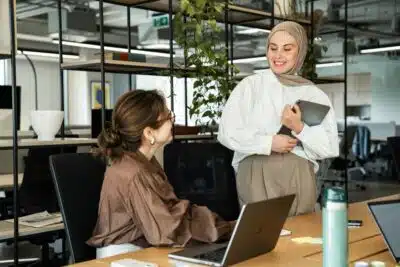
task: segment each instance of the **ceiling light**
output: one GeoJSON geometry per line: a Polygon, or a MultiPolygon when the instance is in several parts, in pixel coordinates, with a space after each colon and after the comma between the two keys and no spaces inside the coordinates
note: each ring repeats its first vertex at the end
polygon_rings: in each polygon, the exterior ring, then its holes
{"type": "Polygon", "coordinates": [[[370,53],[374,53],[390,51],[400,50],[400,45],[396,45],[394,46],[381,47],[371,48],[361,49],[360,52],[362,54],[370,53]]]}
{"type": "Polygon", "coordinates": [[[262,61],[267,61],[266,56],[257,56],[259,57],[255,57],[243,58],[233,59],[233,63],[248,63],[262,61]]]}
{"type": "Polygon", "coordinates": [[[247,34],[251,35],[252,34],[264,33],[268,33],[272,32],[270,30],[254,28],[250,28],[248,29],[240,30],[235,33],[240,34],[247,34]]]}
{"type": "MultiPolygon", "coordinates": [[[[22,50],[18,50],[18,54],[22,54],[34,56],[39,56],[48,57],[59,58],[59,53],[44,52],[38,51],[22,50]]],[[[63,58],[66,59],[79,59],[79,55],[63,54],[63,58]]]]}
{"type": "Polygon", "coordinates": [[[328,62],[324,63],[317,63],[316,66],[317,68],[330,67],[342,66],[343,64],[343,62],[328,62]]]}
{"type": "MultiPolygon", "coordinates": [[[[265,61],[267,60],[265,56],[256,56],[258,57],[241,58],[235,59],[234,58],[233,63],[237,64],[238,63],[250,63],[254,62],[265,61]]],[[[327,67],[332,67],[339,66],[343,65],[343,62],[339,61],[335,62],[324,62],[316,64],[317,69],[318,68],[327,67]]]]}
{"type": "Polygon", "coordinates": [[[159,43],[155,44],[151,44],[138,46],[139,48],[152,49],[170,49],[170,45],[168,44],[159,43]]]}
{"type": "MultiPolygon", "coordinates": [[[[343,62],[327,62],[325,63],[320,63],[316,64],[316,66],[317,68],[330,67],[340,66],[343,65],[343,62]]],[[[255,73],[259,73],[265,71],[267,69],[269,69],[269,67],[266,67],[264,68],[255,69],[254,71],[255,73]]]]}
{"type": "MultiPolygon", "coordinates": [[[[161,52],[149,51],[137,49],[131,49],[130,52],[134,54],[149,55],[149,56],[170,57],[170,53],[166,52],[165,53],[161,52]]],[[[63,41],[63,45],[71,46],[76,47],[87,48],[92,49],[96,49],[100,50],[101,49],[100,45],[96,44],[81,43],[68,41],[63,41]]],[[[105,51],[122,52],[128,52],[128,49],[126,48],[109,46],[105,45],[104,48],[105,51]]],[[[58,44],[59,42],[58,40],[54,40],[51,42],[58,44]]]]}

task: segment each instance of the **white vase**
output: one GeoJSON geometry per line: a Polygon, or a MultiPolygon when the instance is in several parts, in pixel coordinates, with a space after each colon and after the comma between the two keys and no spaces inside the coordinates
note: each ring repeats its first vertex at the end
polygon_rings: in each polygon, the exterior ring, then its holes
{"type": "Polygon", "coordinates": [[[38,140],[43,141],[51,141],[55,139],[55,136],[59,130],[64,117],[64,112],[55,110],[36,110],[31,112],[31,123],[32,127],[38,136],[38,140]]]}

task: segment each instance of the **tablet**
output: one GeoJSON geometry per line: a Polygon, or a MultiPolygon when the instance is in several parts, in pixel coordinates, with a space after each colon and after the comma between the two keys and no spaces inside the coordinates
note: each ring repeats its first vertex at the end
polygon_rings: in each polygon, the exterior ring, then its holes
{"type": "MultiPolygon", "coordinates": [[[[299,107],[301,111],[302,115],[302,121],[309,126],[313,126],[318,125],[323,121],[330,109],[329,105],[325,105],[317,103],[304,100],[298,100],[296,103],[299,107]]],[[[291,130],[284,126],[282,126],[278,133],[278,134],[282,134],[291,135],[291,130]]]]}

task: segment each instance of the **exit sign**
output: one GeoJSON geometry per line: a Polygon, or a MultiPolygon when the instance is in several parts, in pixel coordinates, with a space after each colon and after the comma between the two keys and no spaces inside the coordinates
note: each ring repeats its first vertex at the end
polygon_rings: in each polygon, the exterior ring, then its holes
{"type": "Polygon", "coordinates": [[[166,15],[158,16],[153,18],[153,27],[158,28],[168,28],[169,26],[169,16],[168,14],[166,15]]]}

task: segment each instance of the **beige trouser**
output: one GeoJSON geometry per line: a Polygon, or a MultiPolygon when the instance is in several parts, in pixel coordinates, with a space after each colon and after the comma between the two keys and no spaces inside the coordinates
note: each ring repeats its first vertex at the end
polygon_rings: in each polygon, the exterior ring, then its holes
{"type": "Polygon", "coordinates": [[[307,213],[314,211],[317,197],[316,182],[315,174],[313,170],[313,166],[311,162],[292,153],[283,154],[273,153],[270,155],[253,155],[246,158],[240,162],[236,180],[239,199],[241,206],[246,203],[258,201],[282,196],[290,194],[295,194],[296,196],[288,216],[291,216],[307,213]]]}

